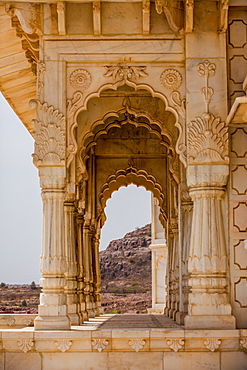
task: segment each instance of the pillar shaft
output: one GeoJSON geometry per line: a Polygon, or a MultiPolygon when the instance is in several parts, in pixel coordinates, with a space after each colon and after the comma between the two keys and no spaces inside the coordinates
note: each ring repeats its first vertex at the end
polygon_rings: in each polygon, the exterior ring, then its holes
{"type": "Polygon", "coordinates": [[[222,206],[222,202],[225,192],[225,186],[228,175],[228,165],[215,165],[211,166],[203,165],[201,166],[190,166],[188,170],[188,180],[190,188],[190,195],[194,203],[192,224],[191,238],[188,265],[188,270],[190,275],[189,282],[191,289],[189,296],[188,314],[185,319],[185,324],[186,328],[209,328],[213,329],[222,328],[228,328],[230,329],[235,327],[235,319],[231,314],[231,307],[229,303],[228,291],[227,268],[227,256],[225,232],[223,219],[222,206]]]}
{"type": "Polygon", "coordinates": [[[40,283],[42,288],[39,309],[39,315],[35,320],[35,329],[70,329],[70,321],[67,315],[66,296],[64,289],[66,284],[65,273],[67,268],[65,251],[64,228],[64,202],[65,194],[64,187],[65,171],[64,167],[41,167],[39,170],[41,182],[43,206],[43,223],[42,246],[42,253],[40,261],[40,268],[42,275],[40,283]]]}

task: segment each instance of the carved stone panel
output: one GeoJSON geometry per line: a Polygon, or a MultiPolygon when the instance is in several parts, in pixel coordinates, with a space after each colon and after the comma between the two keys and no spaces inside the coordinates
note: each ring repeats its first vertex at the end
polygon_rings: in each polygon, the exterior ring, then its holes
{"type": "Polygon", "coordinates": [[[242,195],[247,194],[247,166],[243,165],[237,165],[231,170],[232,184],[232,192],[233,194],[242,195]]]}
{"type": "Polygon", "coordinates": [[[247,308],[247,297],[246,293],[247,289],[247,277],[240,277],[240,279],[236,282],[234,284],[234,296],[235,300],[239,305],[242,308],[247,308]]]}
{"type": "Polygon", "coordinates": [[[245,202],[239,202],[233,209],[233,217],[234,228],[238,230],[235,231],[243,232],[247,232],[247,203],[245,202]]]}
{"type": "Polygon", "coordinates": [[[247,249],[245,249],[244,244],[244,239],[237,239],[235,240],[234,241],[234,264],[241,270],[247,270],[247,249]]]}
{"type": "Polygon", "coordinates": [[[241,158],[243,158],[247,156],[247,129],[241,128],[237,128],[231,135],[231,156],[241,158]]]}
{"type": "Polygon", "coordinates": [[[244,80],[246,75],[247,63],[247,11],[243,9],[238,10],[232,6],[229,11],[228,41],[228,58],[229,72],[229,95],[230,103],[233,104],[235,98],[244,94],[242,86],[244,80]]]}

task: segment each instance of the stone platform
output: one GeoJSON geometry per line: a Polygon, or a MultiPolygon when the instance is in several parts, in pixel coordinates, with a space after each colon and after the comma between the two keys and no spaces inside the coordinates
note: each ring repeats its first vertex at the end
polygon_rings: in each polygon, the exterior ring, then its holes
{"type": "Polygon", "coordinates": [[[247,369],[247,330],[186,330],[181,326],[177,325],[174,321],[162,315],[104,315],[91,319],[82,326],[73,326],[71,330],[63,331],[35,331],[32,326],[19,328],[14,328],[13,319],[21,321],[20,315],[6,315],[5,324],[13,324],[8,329],[2,328],[0,332],[0,370],[83,370],[171,370],[178,369],[201,370],[242,370],[247,369]]]}

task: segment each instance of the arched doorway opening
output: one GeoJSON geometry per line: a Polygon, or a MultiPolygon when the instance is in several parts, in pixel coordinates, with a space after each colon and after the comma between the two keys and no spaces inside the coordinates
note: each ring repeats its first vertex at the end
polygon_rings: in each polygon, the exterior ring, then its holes
{"type": "MultiPolygon", "coordinates": [[[[178,237],[177,233],[178,225],[178,189],[180,165],[175,149],[176,144],[179,134],[175,126],[176,120],[175,116],[168,110],[164,101],[158,97],[153,96],[149,91],[124,85],[115,90],[105,90],[99,96],[91,98],[87,104],[87,110],[82,110],[77,116],[77,129],[76,133],[78,150],[74,165],[72,162],[71,179],[73,176],[78,185],[77,199],[81,207],[81,225],[78,234],[78,242],[77,249],[79,254],[78,263],[81,274],[77,280],[81,294],[79,308],[83,317],[90,317],[100,312],[99,242],[101,230],[106,220],[105,209],[107,200],[111,197],[112,193],[121,187],[133,184],[140,186],[151,192],[156,200],[159,211],[157,216],[163,228],[169,232],[171,256],[177,259],[178,237]]],[[[173,276],[177,274],[177,261],[175,263],[173,276]]],[[[175,311],[175,307],[168,310],[175,311]]],[[[177,294],[175,300],[177,305],[177,294]]]]}
{"type": "Polygon", "coordinates": [[[101,304],[104,309],[104,313],[147,313],[147,308],[151,306],[151,251],[149,247],[151,244],[151,193],[142,186],[138,187],[132,184],[126,187],[122,187],[117,191],[113,193],[110,199],[108,199],[105,212],[107,218],[102,230],[100,240],[101,247],[100,254],[101,294],[101,304]]]}

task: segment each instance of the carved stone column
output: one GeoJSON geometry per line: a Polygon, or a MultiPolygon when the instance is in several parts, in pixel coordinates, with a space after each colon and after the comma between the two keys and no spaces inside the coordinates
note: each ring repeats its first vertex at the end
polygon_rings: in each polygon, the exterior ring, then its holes
{"type": "Polygon", "coordinates": [[[67,264],[66,279],[66,283],[65,292],[67,296],[68,315],[70,318],[72,325],[79,325],[78,305],[77,286],[78,267],[76,257],[75,222],[74,224],[75,212],[75,208],[73,200],[73,196],[69,198],[67,193],[66,202],[64,203],[65,219],[65,247],[67,264]]]}
{"type": "Polygon", "coordinates": [[[165,310],[166,301],[166,297],[165,280],[166,276],[167,254],[167,248],[166,244],[152,244],[148,247],[152,250],[152,308],[148,308],[148,314],[164,314],[165,310]]]}
{"type": "Polygon", "coordinates": [[[83,245],[83,230],[84,218],[83,214],[79,212],[77,215],[77,250],[78,274],[77,282],[78,304],[78,312],[80,319],[80,324],[81,324],[86,320],[88,319],[88,315],[86,311],[85,297],[84,292],[84,288],[85,284],[84,279],[84,266],[83,245]]]}
{"type": "Polygon", "coordinates": [[[45,329],[49,330],[64,329],[70,329],[70,320],[67,315],[66,296],[64,289],[66,284],[65,274],[67,267],[65,250],[64,217],[65,182],[66,178],[65,155],[65,118],[62,113],[45,103],[41,104],[38,100],[33,100],[30,104],[32,108],[37,108],[37,119],[33,121],[35,128],[34,136],[35,138],[35,151],[33,155],[34,163],[39,169],[40,183],[42,189],[43,211],[43,220],[42,251],[40,263],[40,268],[42,275],[40,283],[42,288],[42,292],[40,298],[40,304],[38,310],[39,314],[35,321],[34,325],[35,329],[45,329]]]}
{"type": "Polygon", "coordinates": [[[67,315],[66,296],[64,290],[66,283],[65,274],[67,266],[66,261],[64,239],[64,203],[65,193],[64,189],[65,183],[65,167],[41,167],[39,170],[42,190],[43,210],[43,225],[42,248],[42,253],[40,261],[40,269],[42,276],[40,283],[42,290],[40,297],[40,304],[38,310],[38,316],[34,321],[35,330],[44,329],[54,330],[57,329],[70,329],[70,320],[67,315]]]}
{"type": "Polygon", "coordinates": [[[192,329],[218,329],[223,328],[231,329],[235,328],[235,319],[231,314],[231,305],[229,304],[228,289],[228,279],[227,274],[228,270],[225,232],[222,209],[222,200],[224,196],[229,170],[228,165],[206,165],[201,165],[189,166],[187,176],[190,189],[190,195],[194,203],[190,248],[188,264],[188,270],[190,275],[189,282],[190,287],[188,314],[185,318],[185,327],[192,329]]]}
{"type": "Polygon", "coordinates": [[[185,318],[185,328],[192,329],[235,329],[235,318],[231,315],[232,311],[229,301],[228,260],[226,240],[226,234],[228,226],[226,217],[227,209],[225,194],[229,174],[228,129],[225,123],[221,121],[220,117],[215,117],[210,110],[211,100],[214,111],[225,114],[224,96],[225,92],[224,78],[217,69],[221,65],[218,60],[216,65],[208,60],[199,63],[195,69],[188,69],[189,76],[187,80],[195,80],[194,94],[198,93],[196,86],[203,86],[200,90],[202,98],[202,105],[191,94],[188,119],[193,112],[198,112],[204,104],[204,112],[187,122],[188,163],[187,172],[187,181],[190,196],[193,201],[193,212],[188,264],[189,279],[188,284],[191,288],[188,299],[188,314],[185,318]]]}

